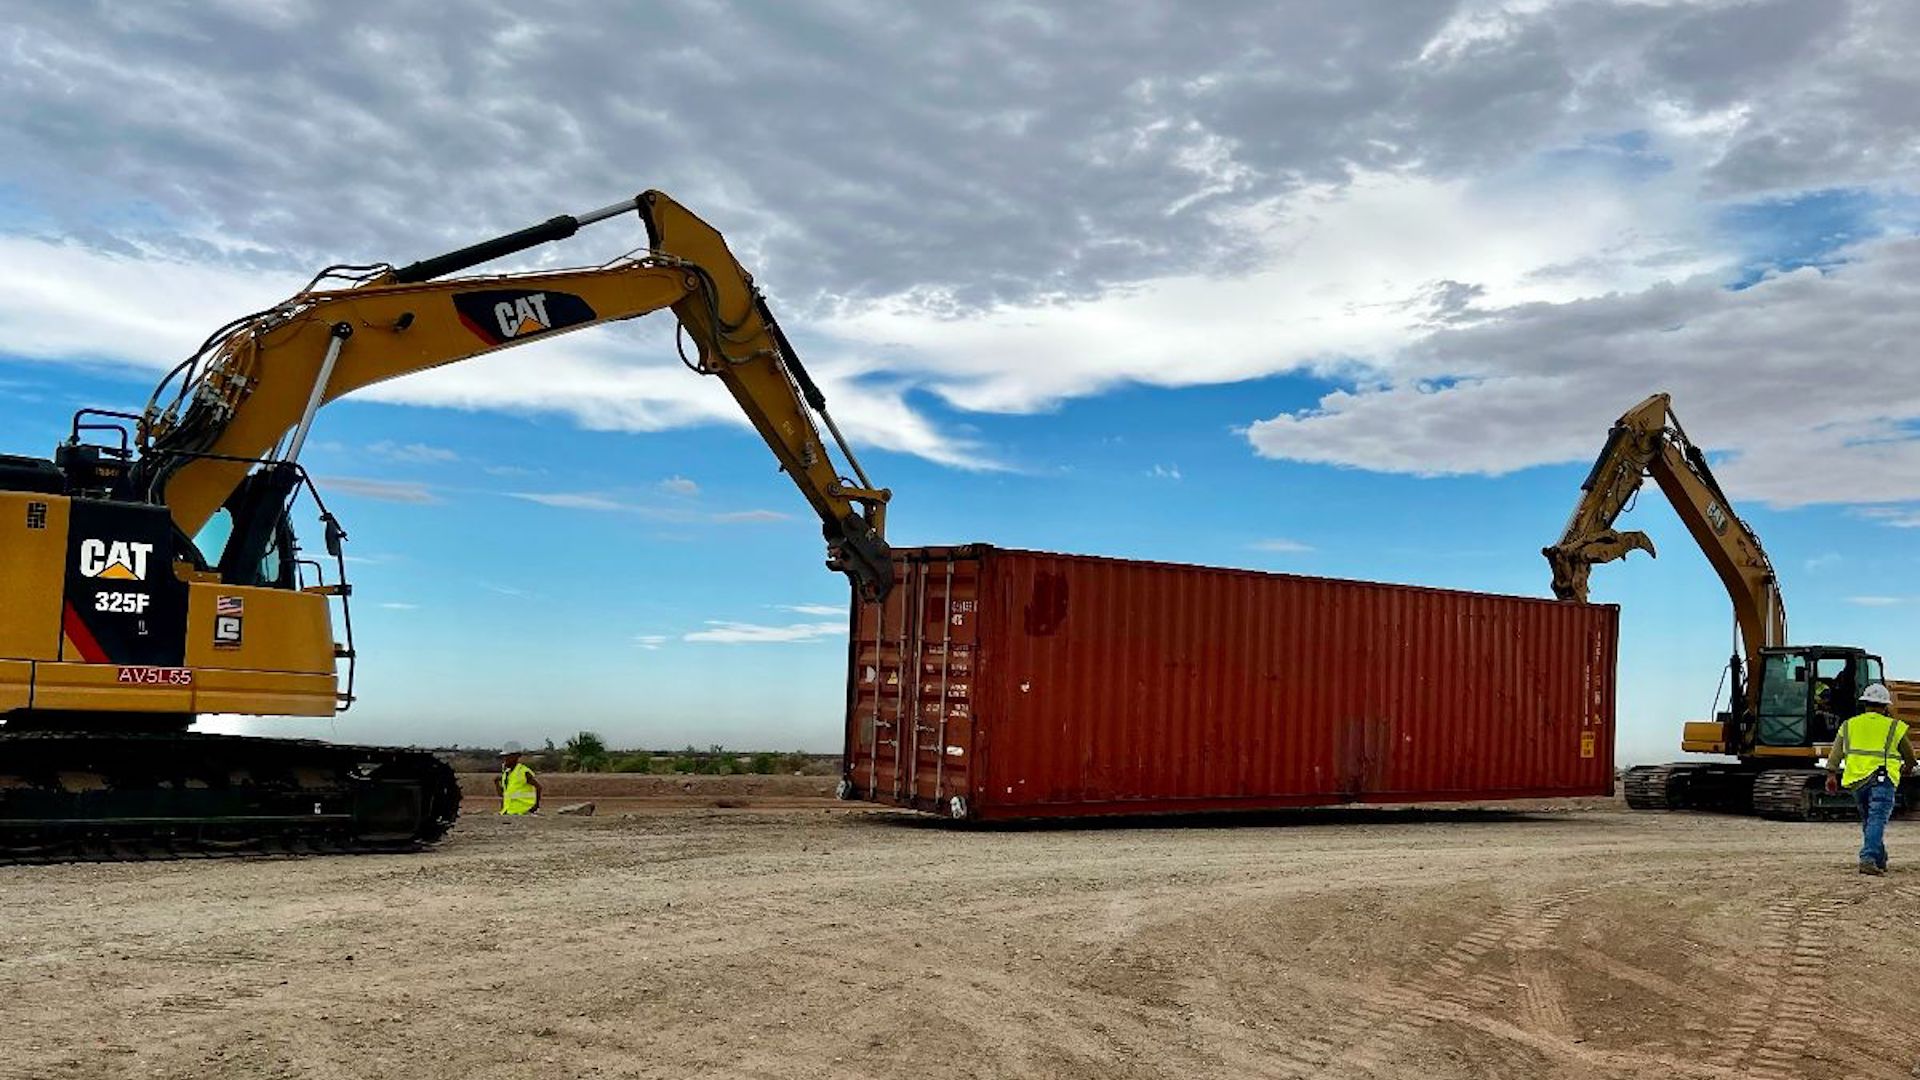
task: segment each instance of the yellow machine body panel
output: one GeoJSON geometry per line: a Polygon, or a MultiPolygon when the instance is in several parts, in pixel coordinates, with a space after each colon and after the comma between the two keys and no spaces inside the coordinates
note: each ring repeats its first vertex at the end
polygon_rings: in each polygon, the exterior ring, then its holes
{"type": "Polygon", "coordinates": [[[338,710],[336,650],[327,595],[276,588],[233,586],[172,557],[170,537],[157,537],[152,527],[164,510],[131,508],[43,493],[0,492],[0,593],[7,601],[0,623],[0,712],[138,713],[180,715],[221,712],[329,717],[338,710]],[[76,506],[85,510],[81,535],[75,532],[76,506]]]}
{"type": "Polygon", "coordinates": [[[1723,754],[1728,752],[1724,739],[1724,726],[1717,722],[1707,722],[1691,721],[1684,724],[1682,751],[1690,753],[1723,754]]]}
{"type": "Polygon", "coordinates": [[[68,543],[68,498],[36,493],[0,492],[0,559],[0,597],[5,597],[5,614],[0,619],[0,660],[53,661],[60,656],[64,575],[58,570],[64,562],[68,543]]]}
{"type": "Polygon", "coordinates": [[[32,693],[33,664],[25,661],[0,660],[0,713],[27,708],[30,704],[32,693]]]}

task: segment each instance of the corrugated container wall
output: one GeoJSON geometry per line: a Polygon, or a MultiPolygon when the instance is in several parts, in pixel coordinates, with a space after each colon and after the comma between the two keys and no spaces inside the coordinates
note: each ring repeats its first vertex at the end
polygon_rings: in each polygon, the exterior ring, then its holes
{"type": "Polygon", "coordinates": [[[854,798],[979,819],[1272,807],[1355,802],[1470,800],[1612,793],[1618,608],[1435,589],[991,548],[898,549],[897,584],[883,603],[855,603],[851,631],[844,793],[854,798]]]}

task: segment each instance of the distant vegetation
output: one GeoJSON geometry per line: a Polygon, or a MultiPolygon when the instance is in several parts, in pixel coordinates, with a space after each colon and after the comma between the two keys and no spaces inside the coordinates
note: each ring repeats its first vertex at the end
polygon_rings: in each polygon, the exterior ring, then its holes
{"type": "MultiPolygon", "coordinates": [[[[638,749],[619,750],[609,748],[601,735],[591,731],[580,731],[558,747],[549,739],[543,749],[527,751],[524,761],[538,771],[706,775],[785,774],[834,775],[840,770],[840,755],[804,752],[739,751],[715,743],[702,750],[690,745],[678,751],[638,749]]],[[[459,772],[492,771],[497,768],[496,750],[489,748],[454,747],[439,751],[459,772]]]]}

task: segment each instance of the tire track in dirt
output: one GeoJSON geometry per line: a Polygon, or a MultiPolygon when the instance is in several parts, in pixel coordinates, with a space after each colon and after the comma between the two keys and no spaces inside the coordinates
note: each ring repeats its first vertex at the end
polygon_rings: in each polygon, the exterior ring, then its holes
{"type": "Polygon", "coordinates": [[[1799,1075],[1798,1063],[1816,1032],[1828,1018],[1823,989],[1830,923],[1851,901],[1847,899],[1829,899],[1813,902],[1789,896],[1773,902],[1759,921],[1759,939],[1762,955],[1748,969],[1749,976],[1758,976],[1763,987],[1746,1002],[1727,1028],[1721,1048],[1708,1062],[1758,1080],[1790,1080],[1799,1075]]]}
{"type": "Polygon", "coordinates": [[[1576,1034],[1572,1016],[1567,1007],[1566,996],[1558,978],[1545,961],[1536,957],[1522,960],[1514,965],[1514,980],[1522,989],[1522,1026],[1562,1038],[1572,1038],[1576,1034]]]}
{"type": "Polygon", "coordinates": [[[1273,1050],[1278,1059],[1265,1064],[1272,1075],[1294,1078],[1356,1078],[1380,1073],[1392,1064],[1397,1048],[1436,1024],[1453,1020],[1455,1013],[1477,1011],[1492,1003],[1513,984],[1479,968],[1483,959],[1495,951],[1536,951],[1563,922],[1570,905],[1593,890],[1581,888],[1512,902],[1452,945],[1430,968],[1405,984],[1364,993],[1342,1006],[1348,1020],[1342,1031],[1295,1041],[1273,1050]]]}
{"type": "Polygon", "coordinates": [[[1593,890],[1583,887],[1509,905],[1480,928],[1457,943],[1423,975],[1383,995],[1389,1014],[1384,1023],[1372,1028],[1372,1034],[1348,1048],[1314,1075],[1332,1080],[1387,1074],[1400,1047],[1435,1025],[1482,1012],[1500,998],[1513,984],[1490,970],[1479,970],[1481,960],[1496,949],[1519,953],[1538,950],[1565,919],[1570,906],[1593,890]]]}

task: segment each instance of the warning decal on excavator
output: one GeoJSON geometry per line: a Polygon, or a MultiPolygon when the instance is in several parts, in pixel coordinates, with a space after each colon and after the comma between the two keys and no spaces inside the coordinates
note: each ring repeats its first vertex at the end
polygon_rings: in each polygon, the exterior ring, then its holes
{"type": "Polygon", "coordinates": [[[487,344],[497,346],[543,333],[591,322],[598,317],[584,299],[573,294],[547,290],[496,290],[457,293],[452,298],[461,323],[487,344]]]}

